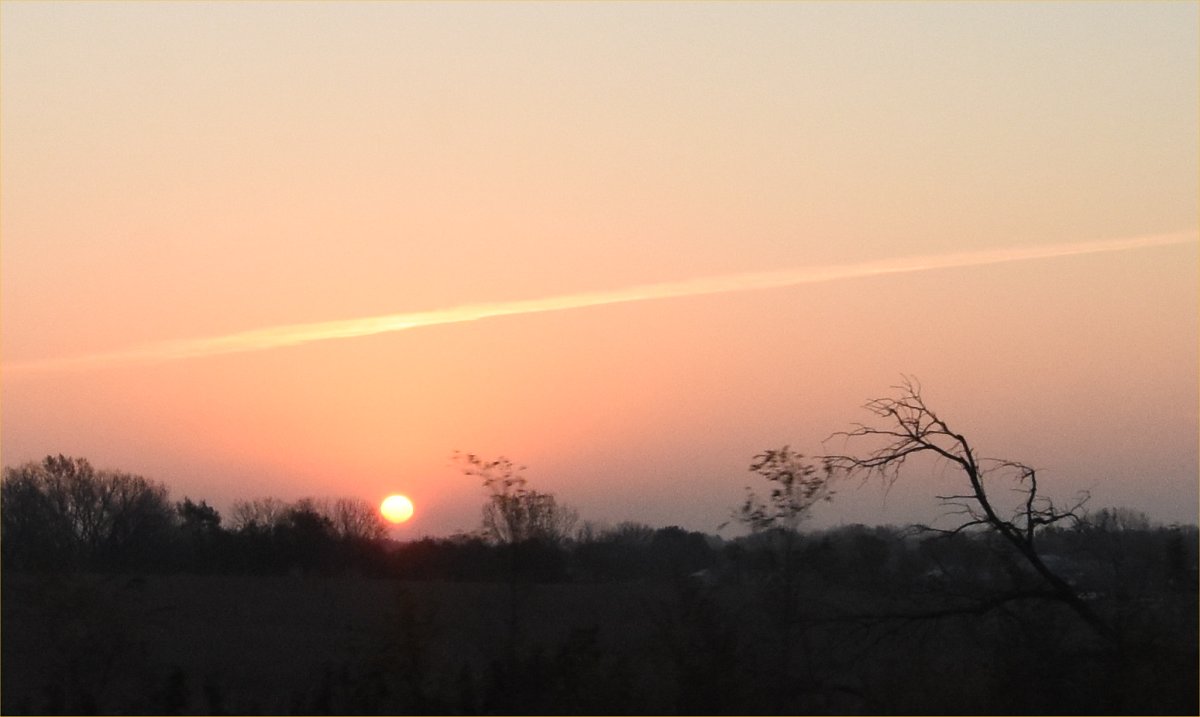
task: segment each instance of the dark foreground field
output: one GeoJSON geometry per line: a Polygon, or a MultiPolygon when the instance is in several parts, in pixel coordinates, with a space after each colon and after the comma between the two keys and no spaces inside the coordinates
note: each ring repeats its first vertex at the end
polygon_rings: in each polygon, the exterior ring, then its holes
{"type": "MultiPolygon", "coordinates": [[[[409,583],[383,579],[208,576],[7,576],[3,584],[3,704],[5,713],[66,710],[267,713],[402,710],[477,711],[492,661],[507,659],[510,586],[461,583],[409,583]]],[[[523,610],[530,616],[520,627],[525,644],[559,647],[577,642],[597,657],[642,648],[633,636],[649,628],[643,606],[654,590],[613,585],[520,587],[523,610]]]]}
{"type": "Polygon", "coordinates": [[[695,579],[534,585],[426,582],[344,577],[57,575],[6,574],[3,581],[3,713],[801,713],[1193,713],[1198,709],[1195,596],[1146,603],[1144,624],[1128,623],[1139,639],[1119,648],[1102,643],[1061,606],[1041,603],[936,619],[898,617],[918,609],[923,614],[956,604],[951,598],[911,591],[903,598],[875,589],[837,587],[815,581],[801,592],[806,606],[785,642],[772,618],[769,594],[745,583],[703,584],[695,579]]]}

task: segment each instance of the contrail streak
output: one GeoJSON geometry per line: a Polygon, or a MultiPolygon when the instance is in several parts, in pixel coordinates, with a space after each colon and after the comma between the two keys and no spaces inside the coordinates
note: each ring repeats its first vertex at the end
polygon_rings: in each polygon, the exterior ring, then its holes
{"type": "Polygon", "coordinates": [[[40,360],[8,365],[5,372],[45,371],[129,363],[165,361],[271,349],[333,339],[356,337],[505,316],[533,314],[632,302],[760,290],[848,279],[997,264],[1196,243],[1196,231],[1118,239],[973,251],[887,259],[879,261],[821,266],[812,266],[639,285],[625,288],[530,299],[465,305],[447,309],[324,322],[284,325],[206,338],[155,343],[124,350],[69,358],[40,360]]]}

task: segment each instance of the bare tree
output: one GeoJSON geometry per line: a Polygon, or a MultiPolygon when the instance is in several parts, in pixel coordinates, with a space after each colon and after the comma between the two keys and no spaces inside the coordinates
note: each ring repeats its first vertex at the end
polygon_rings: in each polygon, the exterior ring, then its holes
{"type": "Polygon", "coordinates": [[[481,479],[484,488],[489,491],[489,498],[482,510],[482,525],[484,537],[495,544],[513,545],[532,540],[539,540],[558,545],[571,534],[578,520],[577,511],[558,503],[555,495],[530,489],[522,473],[526,469],[503,456],[491,461],[484,460],[475,454],[456,452],[453,457],[462,464],[464,473],[481,479]]]}
{"type": "Polygon", "coordinates": [[[857,443],[870,442],[875,446],[860,454],[828,456],[830,466],[867,479],[877,477],[890,484],[897,480],[908,459],[921,455],[930,455],[960,471],[966,480],[968,489],[963,493],[937,496],[951,515],[959,517],[958,524],[950,528],[918,527],[923,530],[950,536],[976,529],[990,531],[998,535],[1019,554],[1041,580],[1044,589],[1032,592],[1012,593],[1011,599],[1050,598],[1066,604],[1095,631],[1106,639],[1116,639],[1113,631],[1077,593],[1069,583],[1047,566],[1038,549],[1038,532],[1050,525],[1079,522],[1081,509],[1089,497],[1085,494],[1071,507],[1063,509],[1041,493],[1036,470],[1020,462],[979,457],[965,436],[952,430],[947,423],[924,402],[919,382],[907,377],[896,388],[898,396],[870,400],[864,407],[882,421],[882,425],[857,424],[853,430],[833,434],[857,443]],[[1006,484],[1011,486],[1020,499],[1006,512],[995,496],[996,487],[1006,484]]]}
{"type": "Polygon", "coordinates": [[[235,530],[257,529],[270,530],[279,525],[285,524],[297,514],[308,513],[328,521],[332,534],[340,538],[370,540],[382,539],[387,533],[387,528],[378,510],[372,505],[361,499],[353,498],[322,499],[311,497],[303,498],[293,503],[288,503],[277,498],[267,497],[252,500],[235,502],[232,511],[232,525],[235,530]]]}
{"type": "Polygon", "coordinates": [[[97,470],[85,459],[59,455],[46,457],[42,462],[4,469],[2,504],[4,555],[15,558],[17,551],[25,551],[20,560],[51,564],[84,561],[129,561],[138,553],[152,552],[162,542],[174,519],[166,487],[136,475],[112,470],[97,470]]]}
{"type": "Polygon", "coordinates": [[[361,499],[351,498],[340,498],[333,501],[327,512],[337,534],[343,538],[371,541],[383,539],[387,534],[387,528],[379,511],[376,507],[361,499]]]}
{"type": "Polygon", "coordinates": [[[234,530],[238,531],[255,530],[264,530],[268,531],[284,518],[289,508],[288,504],[277,498],[266,497],[250,500],[237,501],[233,504],[231,515],[231,524],[234,530]]]}

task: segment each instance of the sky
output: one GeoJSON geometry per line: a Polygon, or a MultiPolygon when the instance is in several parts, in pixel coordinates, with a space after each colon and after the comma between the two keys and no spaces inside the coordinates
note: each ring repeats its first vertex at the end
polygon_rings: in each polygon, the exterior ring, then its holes
{"type": "MultiPolygon", "coordinates": [[[[871,417],[861,407],[911,374],[930,405],[983,454],[1037,466],[1042,489],[1064,502],[1090,490],[1092,507],[1128,506],[1164,523],[1198,521],[1199,335],[1200,5],[1191,2],[1071,3],[66,3],[0,3],[0,454],[6,467],[60,452],[166,483],[175,499],[205,499],[222,510],[245,498],[411,496],[417,512],[397,538],[476,529],[485,492],[450,459],[456,450],[523,463],[529,481],[599,524],[632,521],[714,532],[756,480],[747,470],[755,453],[787,445],[808,455],[843,452],[828,436],[871,417]]],[[[846,480],[812,515],[812,527],[930,521],[942,513],[934,497],[961,484],[952,472],[917,463],[892,488],[846,480]]]]}

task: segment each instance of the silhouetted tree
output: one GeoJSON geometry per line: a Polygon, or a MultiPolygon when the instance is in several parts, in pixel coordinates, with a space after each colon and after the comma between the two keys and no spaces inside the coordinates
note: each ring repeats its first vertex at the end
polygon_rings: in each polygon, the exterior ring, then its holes
{"type": "Polygon", "coordinates": [[[795,532],[817,503],[831,501],[833,496],[831,468],[827,462],[820,468],[806,460],[805,456],[785,446],[781,449],[767,450],[755,456],[749,470],[771,483],[772,487],[765,502],[748,486],[746,500],[735,513],[735,518],[756,532],[778,529],[795,532]]]}
{"type": "Polygon", "coordinates": [[[555,495],[530,489],[522,473],[526,467],[517,465],[504,456],[488,461],[473,454],[456,452],[454,457],[462,466],[464,474],[479,478],[490,495],[482,510],[482,526],[484,538],[497,544],[513,546],[533,539],[557,545],[569,536],[578,520],[577,511],[558,503],[555,495]]]}
{"type": "Polygon", "coordinates": [[[322,513],[312,499],[301,499],[288,508],[281,520],[274,525],[273,536],[289,569],[299,569],[307,571],[327,568],[336,536],[332,521],[322,513]]]}
{"type": "Polygon", "coordinates": [[[804,585],[801,573],[799,525],[807,518],[815,505],[832,499],[832,472],[828,463],[818,466],[807,460],[805,456],[785,446],[780,449],[769,449],[755,456],[749,470],[767,481],[772,487],[764,500],[750,488],[746,487],[746,499],[734,513],[734,518],[745,525],[759,538],[758,543],[766,549],[767,571],[759,573],[759,594],[771,623],[777,658],[772,664],[782,680],[792,681],[797,646],[807,648],[802,638],[803,605],[801,597],[804,585]]]}
{"type": "Polygon", "coordinates": [[[387,527],[378,509],[364,500],[353,498],[338,498],[325,510],[336,534],[343,539],[359,541],[375,541],[387,537],[387,527]]]}
{"type": "Polygon", "coordinates": [[[157,558],[173,524],[173,514],[164,486],[129,473],[94,469],[86,459],[58,455],[4,470],[2,503],[0,507],[5,561],[12,560],[14,567],[143,567],[157,558]]]}
{"type": "Polygon", "coordinates": [[[74,537],[67,520],[56,508],[46,489],[43,473],[35,463],[16,469],[5,468],[0,495],[0,541],[4,568],[31,569],[61,568],[70,561],[76,548],[74,537]]]}
{"type": "Polygon", "coordinates": [[[563,543],[571,533],[578,518],[575,511],[558,503],[554,495],[530,489],[522,473],[524,469],[503,456],[488,462],[475,454],[455,452],[454,459],[461,463],[464,474],[478,478],[489,494],[482,510],[482,536],[500,549],[505,556],[508,579],[508,609],[506,652],[503,671],[511,674],[517,667],[522,639],[524,616],[533,582],[550,580],[565,576],[566,564],[563,543]]]}
{"type": "Polygon", "coordinates": [[[1037,541],[1046,527],[1077,522],[1087,495],[1065,510],[1041,493],[1036,470],[1024,463],[979,457],[965,436],[956,432],[924,402],[919,383],[906,377],[896,388],[898,396],[873,399],[864,407],[883,421],[881,426],[859,424],[851,431],[833,434],[854,442],[871,444],[860,454],[828,456],[829,464],[851,475],[876,476],[890,484],[896,480],[909,458],[927,454],[961,471],[968,486],[965,493],[937,496],[953,515],[961,516],[958,524],[950,528],[919,527],[923,530],[950,536],[977,529],[994,532],[1019,555],[1041,580],[1042,590],[1017,591],[993,600],[998,606],[1010,599],[1051,598],[1068,606],[1088,625],[1106,639],[1116,639],[1113,630],[1077,593],[1075,589],[1044,560],[1037,541]],[[995,492],[998,486],[1007,484],[1019,498],[1006,515],[995,492]]]}
{"type": "Polygon", "coordinates": [[[218,511],[203,500],[196,503],[185,497],[183,501],[176,503],[175,508],[180,520],[180,526],[183,531],[193,534],[210,536],[215,534],[221,530],[221,517],[218,511]]]}
{"type": "Polygon", "coordinates": [[[288,504],[280,499],[269,497],[238,501],[233,504],[231,524],[232,529],[239,532],[258,530],[269,531],[276,523],[282,519],[288,509],[288,504]]]}
{"type": "Polygon", "coordinates": [[[376,573],[382,571],[385,561],[382,544],[387,532],[382,518],[374,507],[360,499],[346,498],[327,500],[308,497],[289,504],[274,497],[235,502],[232,513],[235,529],[233,536],[238,546],[237,559],[245,568],[275,572],[295,569],[333,571],[358,570],[376,573]]]}
{"type": "Polygon", "coordinates": [[[222,548],[228,536],[222,528],[220,513],[205,501],[194,502],[186,496],[184,500],[175,504],[175,511],[178,516],[182,555],[180,556],[182,565],[194,570],[210,571],[218,568],[222,557],[222,548]]]}

